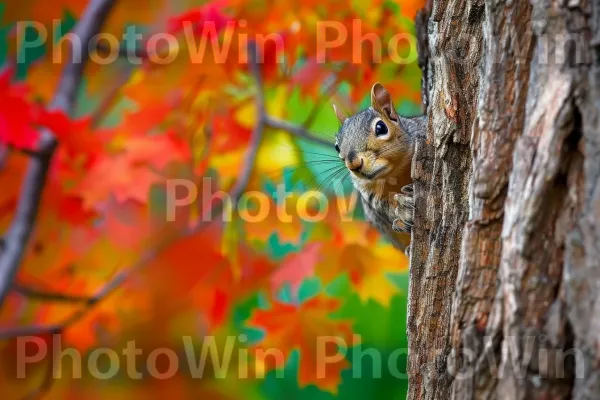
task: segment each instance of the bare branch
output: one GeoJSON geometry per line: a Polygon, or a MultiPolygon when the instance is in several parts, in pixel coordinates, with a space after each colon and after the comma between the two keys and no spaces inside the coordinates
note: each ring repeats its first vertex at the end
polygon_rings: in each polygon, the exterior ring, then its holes
{"type": "MultiPolygon", "coordinates": [[[[255,99],[258,117],[250,139],[249,147],[246,153],[246,156],[241,169],[241,174],[229,193],[233,204],[237,203],[245,190],[251,177],[259,147],[263,137],[264,129],[267,125],[268,115],[267,117],[263,88],[263,81],[258,60],[257,47],[253,42],[249,44],[249,53],[250,71],[256,83],[256,92],[255,99]]],[[[208,221],[204,218],[199,224],[191,229],[189,233],[195,233],[202,229],[212,221],[215,216],[222,213],[224,206],[223,202],[219,202],[217,205],[211,208],[208,221]]]]}
{"type": "Polygon", "coordinates": [[[49,108],[71,112],[74,107],[75,101],[86,64],[89,59],[89,42],[101,29],[116,1],[114,0],[91,0],[78,23],[73,30],[73,34],[79,38],[82,45],[80,49],[74,48],[72,53],[79,52],[81,57],[72,57],[66,65],[60,79],[57,92],[49,108]]]}
{"type": "Polygon", "coordinates": [[[133,71],[134,70],[130,68],[120,72],[116,78],[114,78],[110,88],[106,96],[100,103],[97,109],[91,114],[92,127],[95,128],[102,124],[114,105],[120,97],[122,92],[122,89],[130,78],[133,71]]]}
{"type": "Polygon", "coordinates": [[[37,300],[46,301],[77,304],[88,303],[92,302],[94,300],[92,298],[84,296],[69,295],[53,291],[48,291],[29,287],[25,286],[15,283],[13,286],[14,291],[22,295],[22,296],[37,300]]]}
{"type": "Polygon", "coordinates": [[[316,136],[307,130],[303,127],[275,117],[270,116],[266,116],[265,121],[265,125],[271,128],[286,131],[296,136],[301,138],[324,146],[331,147],[333,146],[333,142],[327,140],[327,139],[316,136]]]}
{"type": "Polygon", "coordinates": [[[47,325],[33,325],[4,329],[0,330],[0,340],[5,340],[17,337],[42,335],[45,334],[59,334],[69,327],[78,322],[90,311],[97,306],[110,295],[116,291],[133,273],[140,269],[154,259],[159,252],[167,248],[174,241],[167,241],[157,250],[149,250],[132,266],[117,273],[109,282],[105,284],[92,296],[85,299],[85,305],[75,312],[59,323],[47,325]]]}
{"type": "MultiPolygon", "coordinates": [[[[0,308],[11,286],[24,254],[36,221],[49,166],[57,143],[52,133],[45,128],[41,133],[37,150],[38,156],[31,159],[23,183],[19,200],[14,218],[5,236],[5,247],[0,257],[0,308]]],[[[100,30],[109,12],[114,4],[115,0],[92,0],[74,29],[73,33],[81,39],[82,46],[78,49],[74,47],[71,57],[63,71],[58,85],[58,89],[49,107],[53,110],[61,110],[70,113],[73,109],[88,54],[88,44],[93,36],[100,30]]]]}
{"type": "Polygon", "coordinates": [[[256,93],[255,100],[259,116],[251,136],[248,150],[243,165],[242,174],[232,189],[232,198],[237,202],[245,189],[246,188],[254,168],[259,146],[262,140],[266,119],[266,112],[263,88],[263,81],[258,60],[258,51],[255,43],[249,44],[249,52],[250,70],[255,80],[256,86],[256,93]]]}
{"type": "Polygon", "coordinates": [[[39,157],[44,155],[43,153],[39,153],[35,150],[23,148],[19,148],[15,147],[12,145],[7,145],[9,146],[4,146],[3,148],[6,153],[11,152],[19,153],[30,157],[39,157]]]}
{"type": "MultiPolygon", "coordinates": [[[[87,313],[110,295],[137,271],[140,270],[175,241],[183,237],[192,235],[205,227],[209,222],[202,221],[194,227],[164,242],[156,248],[148,251],[132,266],[121,271],[105,285],[93,296],[86,300],[86,305],[60,323],[51,325],[34,325],[0,330],[0,341],[16,337],[46,334],[56,334],[60,333],[83,318],[87,313]]],[[[256,49],[254,45],[250,48],[251,71],[257,83],[256,101],[259,112],[259,116],[252,134],[243,167],[243,171],[231,190],[230,195],[233,202],[237,202],[247,187],[254,167],[259,146],[262,140],[265,123],[265,115],[264,96],[262,90],[262,78],[257,61],[256,49]]],[[[220,205],[210,209],[211,218],[222,212],[224,206],[220,205]]]]}

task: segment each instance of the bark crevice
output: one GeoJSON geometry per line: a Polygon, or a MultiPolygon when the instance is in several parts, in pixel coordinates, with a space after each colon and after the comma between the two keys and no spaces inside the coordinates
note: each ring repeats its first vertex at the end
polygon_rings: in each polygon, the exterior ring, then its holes
{"type": "Polygon", "coordinates": [[[600,291],[600,68],[600,0],[559,2],[489,0],[456,2],[443,0],[433,2],[428,34],[427,93],[428,141],[417,146],[413,167],[416,206],[412,248],[409,299],[409,346],[410,398],[428,399],[447,398],[465,399],[596,398],[600,392],[600,302],[595,299],[600,291]],[[439,363],[447,363],[445,374],[439,363]]]}

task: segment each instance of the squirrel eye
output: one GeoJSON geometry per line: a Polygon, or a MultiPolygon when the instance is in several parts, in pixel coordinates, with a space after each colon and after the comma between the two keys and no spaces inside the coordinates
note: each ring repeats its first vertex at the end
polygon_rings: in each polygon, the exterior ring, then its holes
{"type": "Polygon", "coordinates": [[[388,128],[384,122],[380,120],[380,121],[377,122],[375,128],[375,132],[376,136],[380,136],[385,135],[388,133],[388,128]]]}
{"type": "Polygon", "coordinates": [[[338,145],[336,143],[335,145],[335,149],[339,154],[340,150],[340,149],[338,145]]]}

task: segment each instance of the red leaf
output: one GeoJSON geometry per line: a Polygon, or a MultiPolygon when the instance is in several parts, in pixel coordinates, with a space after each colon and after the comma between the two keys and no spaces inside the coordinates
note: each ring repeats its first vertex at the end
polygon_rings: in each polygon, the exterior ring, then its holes
{"type": "Polygon", "coordinates": [[[305,278],[314,276],[315,267],[321,258],[320,254],[322,247],[322,243],[314,243],[305,247],[301,252],[288,256],[281,266],[272,276],[270,281],[272,286],[275,290],[279,289],[286,283],[291,284],[292,291],[295,295],[299,287],[305,278]]]}
{"type": "Polygon", "coordinates": [[[238,149],[246,145],[250,139],[251,133],[251,129],[244,127],[236,121],[234,117],[235,111],[231,109],[226,112],[226,113],[216,116],[213,121],[213,126],[212,128],[215,133],[212,147],[212,151],[216,153],[220,153],[238,149]]]}
{"type": "Polygon", "coordinates": [[[0,74],[0,142],[21,149],[34,149],[39,136],[33,125],[33,121],[38,111],[36,107],[31,104],[26,97],[28,90],[27,86],[20,84],[11,84],[13,73],[12,69],[7,69],[0,74]]]}
{"type": "Polygon", "coordinates": [[[330,72],[323,63],[318,63],[315,58],[308,61],[292,78],[291,83],[293,87],[299,86],[302,94],[305,95],[316,95],[323,86],[323,83],[330,73],[330,72]]]}
{"type": "Polygon", "coordinates": [[[214,24],[216,33],[220,32],[224,29],[231,18],[224,14],[222,9],[226,6],[227,2],[223,0],[217,0],[188,11],[180,16],[172,18],[168,21],[168,32],[172,34],[178,33],[190,24],[194,26],[194,33],[198,34],[202,32],[206,23],[214,24]]]}

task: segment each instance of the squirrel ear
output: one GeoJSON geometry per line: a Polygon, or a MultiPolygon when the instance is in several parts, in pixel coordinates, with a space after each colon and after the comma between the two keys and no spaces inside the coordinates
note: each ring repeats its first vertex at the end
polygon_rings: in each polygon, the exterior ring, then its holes
{"type": "Polygon", "coordinates": [[[398,121],[399,119],[395,109],[392,102],[391,96],[387,90],[380,83],[376,83],[372,88],[371,95],[371,104],[374,109],[382,114],[386,115],[390,119],[394,121],[398,121]]]}
{"type": "Polygon", "coordinates": [[[334,111],[339,121],[343,124],[347,117],[335,104],[332,104],[334,111]]]}

